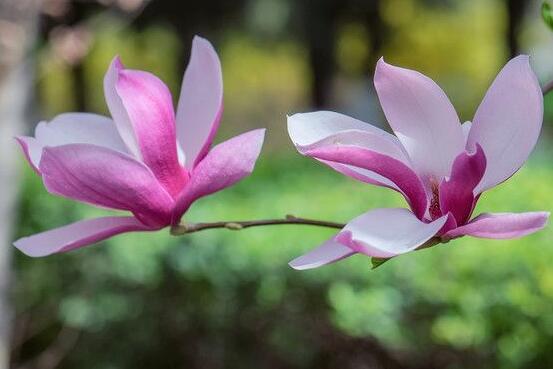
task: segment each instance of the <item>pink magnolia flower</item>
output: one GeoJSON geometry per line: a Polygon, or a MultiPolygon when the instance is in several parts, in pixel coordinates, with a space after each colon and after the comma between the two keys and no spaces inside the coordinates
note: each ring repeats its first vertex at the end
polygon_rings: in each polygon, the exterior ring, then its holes
{"type": "Polygon", "coordinates": [[[36,128],[34,137],[21,137],[17,138],[30,164],[42,177],[46,189],[51,193],[98,206],[131,212],[133,216],[112,216],[85,220],[18,240],[13,244],[28,256],[42,256],[76,249],[124,232],[157,230],[178,223],[183,214],[195,200],[230,186],[251,173],[261,149],[264,137],[264,129],[247,132],[210,148],[221,118],[223,89],[220,61],[211,44],[205,39],[194,37],[190,62],[184,74],[181,93],[175,114],[170,91],[162,81],[148,72],[126,69],[117,56],[112,62],[104,78],[104,93],[112,118],[86,113],[68,113],[57,116],[50,123],[40,122],[36,128]]]}
{"type": "Polygon", "coordinates": [[[526,161],[538,138],[543,119],[543,97],[536,77],[531,69],[527,56],[519,56],[511,60],[501,71],[487,92],[472,121],[461,125],[455,110],[445,94],[435,82],[418,72],[389,65],[381,59],[377,65],[374,82],[384,112],[395,136],[364,122],[336,113],[326,111],[294,115],[288,118],[289,134],[300,153],[314,158],[341,173],[366,183],[391,188],[404,196],[412,210],[398,208],[372,210],[352,220],[337,234],[317,248],[289,263],[295,269],[309,269],[333,262],[357,253],[379,258],[388,258],[414,250],[435,236],[444,241],[466,235],[477,237],[502,239],[520,237],[545,227],[549,214],[545,212],[483,214],[471,219],[472,212],[481,194],[512,176],[526,161]]]}

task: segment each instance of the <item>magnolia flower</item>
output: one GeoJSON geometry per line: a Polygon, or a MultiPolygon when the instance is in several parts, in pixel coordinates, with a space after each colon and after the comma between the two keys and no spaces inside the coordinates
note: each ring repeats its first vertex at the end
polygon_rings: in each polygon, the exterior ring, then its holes
{"type": "Polygon", "coordinates": [[[50,123],[40,122],[36,128],[34,137],[21,137],[17,138],[30,164],[42,178],[46,189],[51,193],[101,207],[130,211],[133,216],[111,216],[85,220],[17,240],[14,245],[27,255],[40,256],[76,249],[124,232],[158,230],[164,227],[177,224],[184,213],[195,200],[230,186],[251,173],[261,149],[265,131],[261,129],[242,134],[211,148],[221,118],[223,89],[220,61],[211,44],[205,39],[194,37],[190,62],[185,72],[177,108],[175,113],[170,91],[162,81],[148,72],[126,69],[117,56],[112,62],[104,78],[104,93],[112,119],[99,115],[83,113],[68,113],[57,116],[50,123]]]}
{"type": "Polygon", "coordinates": [[[471,219],[472,213],[481,194],[509,178],[523,165],[536,143],[541,128],[543,115],[543,97],[536,77],[531,69],[527,56],[519,56],[511,60],[501,71],[487,92],[472,121],[461,125],[455,110],[445,94],[435,82],[418,72],[389,65],[381,59],[376,68],[374,82],[383,110],[395,136],[364,122],[336,113],[326,111],[294,115],[288,118],[289,135],[301,154],[314,158],[341,173],[363,182],[392,189],[404,196],[411,210],[401,208],[372,210],[352,220],[337,234],[317,248],[289,263],[295,269],[307,269],[317,267],[359,253],[378,258],[388,258],[414,250],[433,238],[444,241],[467,235],[476,237],[502,239],[521,237],[545,227],[549,214],[545,212],[483,214],[471,219]]]}

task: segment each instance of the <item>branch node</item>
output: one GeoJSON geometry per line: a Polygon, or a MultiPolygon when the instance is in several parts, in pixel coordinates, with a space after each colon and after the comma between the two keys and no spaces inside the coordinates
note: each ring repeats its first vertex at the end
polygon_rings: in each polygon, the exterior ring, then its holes
{"type": "Polygon", "coordinates": [[[189,232],[190,228],[191,227],[187,224],[185,223],[181,223],[177,225],[173,225],[170,229],[170,234],[175,236],[182,235],[183,235],[189,232]]]}
{"type": "Polygon", "coordinates": [[[291,214],[287,214],[285,217],[286,220],[296,220],[299,219],[295,216],[291,214]]]}
{"type": "Polygon", "coordinates": [[[225,228],[232,230],[240,230],[244,228],[244,226],[238,223],[234,222],[227,222],[229,223],[225,223],[225,228]]]}

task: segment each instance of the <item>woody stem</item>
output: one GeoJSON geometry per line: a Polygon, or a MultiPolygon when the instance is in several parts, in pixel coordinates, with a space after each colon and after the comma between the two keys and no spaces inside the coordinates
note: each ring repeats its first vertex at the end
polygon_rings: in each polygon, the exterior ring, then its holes
{"type": "Polygon", "coordinates": [[[244,221],[223,221],[215,222],[193,223],[182,223],[171,227],[171,234],[177,236],[196,232],[211,229],[225,228],[231,230],[240,230],[245,228],[275,225],[288,225],[292,224],[301,225],[307,225],[331,228],[342,229],[345,225],[345,224],[333,222],[296,217],[292,215],[288,215],[282,219],[268,219],[244,221]]]}

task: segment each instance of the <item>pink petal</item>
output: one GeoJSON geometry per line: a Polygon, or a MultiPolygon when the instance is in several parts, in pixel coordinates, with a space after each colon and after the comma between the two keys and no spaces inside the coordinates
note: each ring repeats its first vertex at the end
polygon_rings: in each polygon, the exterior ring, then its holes
{"type": "Polygon", "coordinates": [[[415,172],[402,162],[389,156],[370,150],[353,146],[328,146],[307,151],[306,155],[319,159],[353,166],[369,170],[381,176],[386,178],[396,185],[400,190],[417,216],[422,219],[426,211],[427,205],[427,197],[422,182],[415,172]]]}
{"type": "Polygon", "coordinates": [[[465,225],[454,229],[446,233],[443,237],[449,239],[459,237],[466,235],[482,238],[501,239],[509,239],[522,237],[540,230],[546,226],[549,216],[549,212],[527,212],[525,213],[483,213],[465,225]]]}
{"type": "Polygon", "coordinates": [[[414,250],[436,235],[447,221],[448,215],[444,216],[430,223],[423,222],[407,209],[395,208],[391,209],[378,209],[372,210],[350,221],[342,231],[336,236],[335,240],[357,252],[374,257],[388,258],[414,250]]]}
{"type": "Polygon", "coordinates": [[[100,115],[87,113],[65,113],[57,116],[50,122],[41,122],[36,126],[34,138],[22,136],[17,138],[32,166],[37,170],[42,152],[43,147],[48,146],[57,146],[74,143],[88,143],[106,147],[123,152],[128,152],[118,133],[113,121],[106,117],[100,115]]]}
{"type": "Polygon", "coordinates": [[[175,120],[171,94],[166,85],[155,76],[147,72],[131,70],[120,70],[116,84],[116,90],[127,113],[134,131],[143,162],[149,167],[158,179],[171,195],[176,197],[182,189],[187,178],[187,174],[180,165],[178,160],[175,127],[175,120]]]}
{"type": "Polygon", "coordinates": [[[446,215],[430,223],[421,222],[410,210],[399,208],[379,209],[372,210],[350,221],[335,239],[339,242],[357,252],[373,257],[388,258],[411,251],[419,247],[436,235],[444,225],[448,219],[446,215]]]}
{"type": "Polygon", "coordinates": [[[40,175],[39,165],[42,153],[43,147],[35,138],[26,136],[17,136],[16,139],[22,150],[28,162],[35,171],[40,175]]]}
{"type": "Polygon", "coordinates": [[[120,136],[130,152],[138,159],[142,159],[140,150],[134,130],[133,126],[126,110],[116,89],[116,85],[119,78],[119,74],[124,68],[119,57],[115,57],[112,61],[104,78],[104,93],[107,105],[112,116],[120,136]]]}
{"type": "Polygon", "coordinates": [[[498,75],[487,92],[475,115],[466,147],[473,150],[477,143],[481,145],[486,155],[488,164],[484,177],[476,190],[478,194],[508,179],[512,175],[524,164],[536,143],[540,132],[543,116],[543,96],[537,79],[530,66],[528,56],[518,56],[507,63],[498,75]]]}
{"type": "Polygon", "coordinates": [[[184,75],[177,111],[177,130],[178,140],[185,154],[186,168],[190,169],[200,161],[208,152],[217,130],[222,113],[223,105],[223,85],[220,61],[215,50],[208,40],[195,36],[193,41],[190,61],[184,75]]]}
{"type": "Polygon", "coordinates": [[[256,161],[260,153],[264,138],[265,129],[258,129],[234,137],[214,147],[200,163],[193,170],[189,181],[178,199],[176,209],[174,215],[173,222],[178,222],[183,214],[195,200],[202,197],[221,190],[234,184],[253,171],[256,161]]]}
{"type": "Polygon", "coordinates": [[[49,192],[73,199],[104,207],[130,211],[145,224],[156,226],[160,226],[169,224],[174,203],[172,199],[159,183],[148,167],[125,154],[102,147],[86,144],[73,144],[44,149],[40,167],[44,183],[49,192]]]}
{"type": "Polygon", "coordinates": [[[374,82],[382,107],[390,125],[410,156],[415,170],[424,178],[431,177],[441,178],[448,175],[455,157],[464,149],[464,141],[459,119],[448,98],[438,85],[429,78],[418,72],[389,65],[380,58],[376,68],[374,82]]]}
{"type": "Polygon", "coordinates": [[[331,238],[318,247],[299,257],[292,260],[289,264],[291,267],[297,270],[303,270],[315,268],[341,260],[356,253],[352,249],[337,242],[332,238],[331,238]]]}
{"type": "MultiPolygon", "coordinates": [[[[338,113],[327,111],[298,114],[288,117],[288,128],[289,134],[299,152],[305,155],[309,151],[321,147],[339,145],[357,146],[375,151],[398,160],[410,167],[410,161],[401,144],[396,137],[384,131],[369,124],[338,113]]],[[[400,192],[401,191],[393,182],[374,172],[365,169],[330,161],[318,160],[341,173],[366,183],[388,187],[400,192]]]]}
{"type": "Polygon", "coordinates": [[[480,145],[477,145],[475,153],[462,153],[454,160],[452,171],[450,178],[443,181],[439,187],[440,209],[443,214],[452,213],[459,225],[466,223],[470,217],[474,207],[476,198],[473,192],[475,188],[482,178],[486,169],[486,157],[480,145]]]}
{"type": "Polygon", "coordinates": [[[397,138],[385,131],[372,125],[342,114],[330,111],[320,111],[316,112],[295,114],[287,118],[288,128],[288,132],[292,140],[300,152],[303,153],[314,145],[332,141],[334,136],[346,132],[364,132],[366,136],[360,134],[350,135],[351,140],[360,139],[359,145],[363,146],[365,139],[364,137],[370,137],[371,149],[375,149],[372,144],[376,143],[385,153],[398,159],[406,157],[405,151],[397,138]],[[380,138],[380,143],[376,140],[380,138]]]}
{"type": "Polygon", "coordinates": [[[153,229],[146,226],[133,217],[103,217],[93,219],[85,220],[74,223],[27,237],[24,237],[14,242],[14,246],[27,255],[33,257],[41,257],[56,253],[69,251],[101,241],[121,233],[136,231],[148,231],[153,229]]]}

